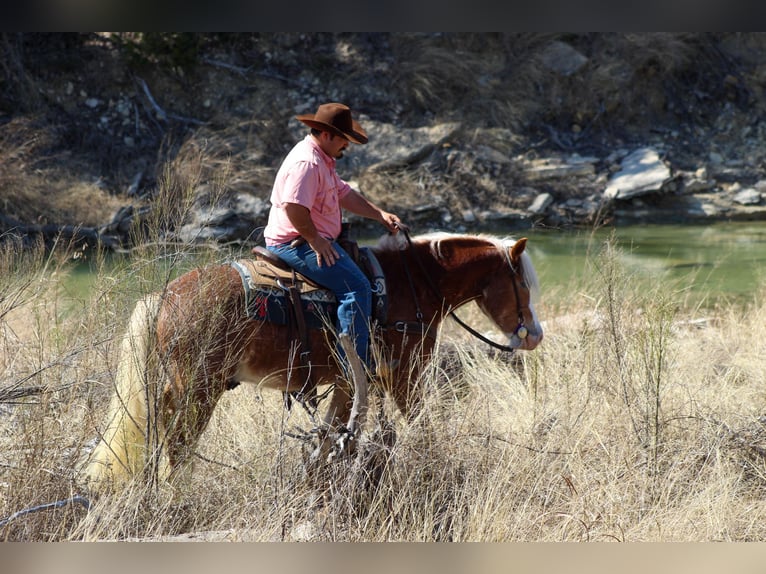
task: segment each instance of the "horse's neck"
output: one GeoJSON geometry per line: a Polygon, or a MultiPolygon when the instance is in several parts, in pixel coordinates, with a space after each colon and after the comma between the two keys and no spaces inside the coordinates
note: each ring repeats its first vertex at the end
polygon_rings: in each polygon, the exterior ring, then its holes
{"type": "Polygon", "coordinates": [[[402,254],[397,252],[388,252],[376,254],[386,277],[391,311],[396,319],[402,319],[406,315],[414,315],[418,312],[422,313],[425,321],[438,322],[449,312],[474,299],[480,295],[481,286],[477,280],[483,273],[481,267],[491,268],[487,261],[478,261],[459,268],[448,269],[433,256],[426,246],[415,246],[417,253],[407,253],[403,259],[402,254]]]}
{"type": "Polygon", "coordinates": [[[441,272],[438,283],[440,292],[446,303],[451,309],[455,309],[481,296],[482,283],[490,268],[485,261],[475,261],[449,270],[440,266],[441,272]]]}

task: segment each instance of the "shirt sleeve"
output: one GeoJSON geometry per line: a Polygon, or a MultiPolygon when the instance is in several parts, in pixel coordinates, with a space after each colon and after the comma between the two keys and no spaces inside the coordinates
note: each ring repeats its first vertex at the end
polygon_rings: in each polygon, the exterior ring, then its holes
{"type": "Polygon", "coordinates": [[[311,162],[301,161],[292,166],[285,176],[281,189],[279,200],[281,204],[286,203],[295,203],[311,209],[315,201],[318,189],[318,175],[311,162]]]}

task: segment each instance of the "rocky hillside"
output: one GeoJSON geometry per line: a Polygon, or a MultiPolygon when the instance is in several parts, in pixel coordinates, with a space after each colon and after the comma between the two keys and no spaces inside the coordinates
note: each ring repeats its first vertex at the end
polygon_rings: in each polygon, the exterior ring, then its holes
{"type": "Polygon", "coordinates": [[[766,126],[762,121],[766,105],[766,36],[752,33],[678,34],[536,34],[372,33],[298,34],[5,34],[0,36],[3,82],[0,86],[0,225],[4,237],[68,234],[84,242],[120,247],[130,243],[127,233],[137,218],[150,217],[161,208],[166,236],[187,241],[257,241],[268,207],[269,189],[280,160],[305,129],[293,117],[329,100],[348,102],[371,137],[368,146],[355,146],[339,164],[339,172],[377,202],[403,216],[417,232],[428,229],[469,230],[492,226],[510,231],[536,225],[552,227],[639,222],[692,222],[766,217],[766,126]]]}

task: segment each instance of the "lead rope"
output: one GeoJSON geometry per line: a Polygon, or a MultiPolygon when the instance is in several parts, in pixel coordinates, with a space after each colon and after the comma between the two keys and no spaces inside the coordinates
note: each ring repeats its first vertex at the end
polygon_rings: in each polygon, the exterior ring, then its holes
{"type": "MultiPolygon", "coordinates": [[[[456,315],[454,311],[450,310],[447,314],[473,336],[494,348],[506,352],[511,353],[515,353],[515,348],[498,343],[486,337],[468,325],[456,315]]],[[[408,245],[412,252],[427,281],[430,288],[439,299],[444,300],[443,296],[438,288],[432,281],[425,269],[413,246],[409,233],[406,229],[400,228],[404,235],[408,245]]],[[[422,313],[419,306],[412,277],[404,256],[404,252],[400,251],[408,280],[410,284],[418,315],[418,319],[422,324],[422,313]]],[[[514,288],[518,305],[518,294],[516,286],[514,281],[514,288]]],[[[519,309],[519,315],[521,318],[521,312],[519,309]]]]}

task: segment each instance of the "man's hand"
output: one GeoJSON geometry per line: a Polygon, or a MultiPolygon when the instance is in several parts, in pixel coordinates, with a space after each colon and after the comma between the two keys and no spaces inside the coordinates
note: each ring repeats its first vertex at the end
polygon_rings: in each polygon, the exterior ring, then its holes
{"type": "Polygon", "coordinates": [[[316,235],[313,241],[307,241],[316,254],[317,260],[317,264],[320,268],[324,265],[331,266],[339,259],[339,255],[331,242],[320,235],[316,235]]]}
{"type": "Polygon", "coordinates": [[[316,229],[311,219],[309,210],[305,207],[298,204],[287,203],[285,206],[285,211],[288,218],[296,229],[306,241],[316,254],[318,267],[324,265],[331,266],[338,260],[339,255],[330,241],[318,234],[316,229]]]}
{"type": "Polygon", "coordinates": [[[392,213],[381,211],[381,223],[387,228],[390,233],[395,234],[400,230],[409,231],[408,227],[403,223],[401,221],[398,216],[392,213]]]}

